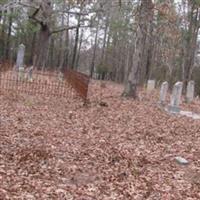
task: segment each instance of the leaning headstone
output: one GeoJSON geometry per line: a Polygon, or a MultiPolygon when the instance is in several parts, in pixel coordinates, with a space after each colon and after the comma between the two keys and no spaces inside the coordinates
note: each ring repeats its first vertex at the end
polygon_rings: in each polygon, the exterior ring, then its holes
{"type": "Polygon", "coordinates": [[[148,80],[147,85],[147,91],[151,91],[155,89],[155,80],[148,80]]]}
{"type": "Polygon", "coordinates": [[[161,86],[160,92],[160,96],[159,103],[162,105],[164,105],[166,100],[167,93],[169,85],[168,82],[163,82],[161,86]]]}
{"type": "Polygon", "coordinates": [[[178,82],[174,85],[171,97],[170,106],[169,104],[168,110],[173,113],[177,113],[181,111],[180,110],[179,105],[180,105],[182,92],[183,84],[182,82],[178,82]]]}
{"type": "Polygon", "coordinates": [[[194,93],[195,85],[194,81],[189,81],[187,87],[186,97],[186,101],[189,103],[193,101],[194,97],[194,93]]]}

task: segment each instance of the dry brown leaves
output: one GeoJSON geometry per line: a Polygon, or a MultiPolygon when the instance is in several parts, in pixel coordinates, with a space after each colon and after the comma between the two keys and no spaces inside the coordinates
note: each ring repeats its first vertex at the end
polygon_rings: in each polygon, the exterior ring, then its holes
{"type": "MultiPolygon", "coordinates": [[[[11,199],[25,199],[29,200],[40,199],[95,200],[129,200],[157,199],[161,200],[174,199],[183,199],[194,200],[200,199],[200,122],[189,118],[172,116],[160,110],[157,106],[157,93],[150,94],[140,93],[140,98],[136,101],[120,97],[122,86],[110,82],[103,85],[99,82],[92,82],[90,90],[90,102],[86,107],[77,99],[61,99],[2,93],[0,95],[0,199],[6,200],[11,199]],[[177,156],[182,156],[191,162],[188,166],[180,166],[173,160],[177,156]]],[[[197,101],[189,107],[200,112],[200,103],[197,101]]]]}

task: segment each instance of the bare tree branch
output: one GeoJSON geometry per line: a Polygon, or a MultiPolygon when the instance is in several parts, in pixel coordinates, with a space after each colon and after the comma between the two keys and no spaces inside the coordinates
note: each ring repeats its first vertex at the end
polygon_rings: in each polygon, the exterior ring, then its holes
{"type": "Polygon", "coordinates": [[[41,20],[35,17],[31,16],[29,16],[29,19],[31,19],[40,24],[40,25],[44,25],[44,22],[41,20]]]}
{"type": "Polygon", "coordinates": [[[71,26],[69,27],[61,27],[57,29],[50,32],[50,35],[58,33],[66,30],[70,30],[75,29],[79,27],[80,28],[87,28],[91,26],[71,26]]]}
{"type": "Polygon", "coordinates": [[[25,6],[26,7],[33,8],[37,10],[38,9],[40,9],[40,5],[39,7],[36,7],[30,4],[26,4],[21,2],[18,2],[18,5],[25,6]]]}
{"type": "Polygon", "coordinates": [[[29,19],[31,19],[35,21],[40,24],[43,24],[43,21],[37,18],[36,17],[36,16],[41,8],[41,6],[37,8],[32,15],[29,15],[29,19]]]}
{"type": "Polygon", "coordinates": [[[81,15],[85,16],[89,14],[89,13],[79,12],[64,10],[54,10],[54,13],[65,13],[75,15],[81,15]]]}

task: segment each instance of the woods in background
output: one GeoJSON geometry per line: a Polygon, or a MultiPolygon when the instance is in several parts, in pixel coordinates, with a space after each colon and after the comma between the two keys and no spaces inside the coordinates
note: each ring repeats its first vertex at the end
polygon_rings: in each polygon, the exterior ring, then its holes
{"type": "Polygon", "coordinates": [[[70,68],[84,72],[94,78],[103,79],[107,79],[121,83],[125,83],[124,96],[137,97],[137,85],[143,85],[149,79],[155,79],[160,82],[165,80],[169,81],[171,85],[178,80],[183,81],[185,87],[189,80],[195,80],[198,94],[200,94],[200,76],[199,47],[200,1],[198,0],[193,1],[185,0],[178,1],[174,0],[106,0],[82,0],[77,1],[73,0],[41,0],[33,1],[29,0],[13,1],[5,0],[0,2],[0,57],[1,61],[8,61],[15,63],[18,46],[22,43],[26,46],[25,59],[26,65],[33,65],[40,69],[51,69],[62,70],[70,68]]]}

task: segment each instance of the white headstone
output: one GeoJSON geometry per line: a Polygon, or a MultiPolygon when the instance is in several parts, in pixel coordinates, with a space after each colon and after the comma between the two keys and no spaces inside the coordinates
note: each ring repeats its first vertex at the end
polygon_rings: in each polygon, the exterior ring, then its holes
{"type": "Polygon", "coordinates": [[[178,163],[182,165],[186,165],[189,164],[188,160],[187,160],[184,158],[180,156],[176,156],[178,157],[175,157],[175,159],[178,163]]]}
{"type": "Polygon", "coordinates": [[[161,86],[160,93],[160,98],[159,102],[162,104],[164,104],[166,100],[167,93],[169,85],[168,82],[163,82],[161,86]]]}
{"type": "Polygon", "coordinates": [[[171,99],[169,107],[169,111],[172,112],[180,112],[180,108],[179,107],[181,100],[182,91],[183,87],[183,83],[182,82],[178,82],[174,85],[171,97],[171,99]]]}
{"type": "Polygon", "coordinates": [[[64,79],[64,74],[60,71],[58,75],[59,79],[60,82],[61,80],[61,83],[64,79]]]}
{"type": "Polygon", "coordinates": [[[193,101],[194,97],[195,84],[194,81],[189,81],[187,86],[186,97],[186,101],[189,103],[193,101]]]}
{"type": "Polygon", "coordinates": [[[23,80],[24,78],[24,72],[25,74],[24,69],[24,62],[25,46],[22,44],[20,44],[18,50],[17,56],[16,67],[19,72],[18,76],[20,80],[23,80]]]}
{"type": "Polygon", "coordinates": [[[25,47],[23,44],[20,44],[18,50],[17,56],[16,67],[17,69],[22,68],[24,68],[24,61],[25,47]]]}
{"type": "Polygon", "coordinates": [[[155,80],[148,80],[147,87],[147,91],[151,91],[155,89],[155,80]]]}

